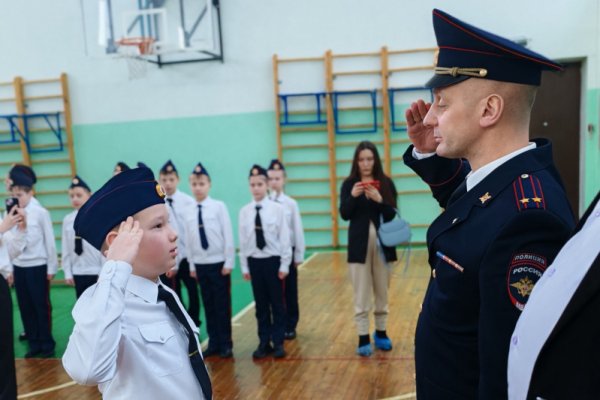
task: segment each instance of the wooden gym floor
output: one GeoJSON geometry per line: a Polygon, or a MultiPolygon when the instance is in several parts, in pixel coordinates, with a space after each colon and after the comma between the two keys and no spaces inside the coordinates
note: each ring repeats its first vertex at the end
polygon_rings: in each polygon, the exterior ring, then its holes
{"type": "MultiPolygon", "coordinates": [[[[338,399],[414,399],[414,384],[413,335],[419,309],[429,277],[426,250],[413,250],[407,269],[403,261],[394,266],[390,290],[390,313],[387,331],[395,346],[391,352],[375,351],[371,358],[362,358],[355,354],[357,340],[353,319],[352,291],[343,252],[317,253],[304,263],[299,275],[300,310],[301,316],[296,340],[286,342],[287,357],[282,360],[267,359],[254,362],[251,355],[258,342],[253,308],[248,308],[234,319],[234,359],[223,360],[217,357],[206,360],[213,380],[214,399],[311,399],[315,398],[338,399]]],[[[81,400],[102,398],[96,388],[76,385],[64,372],[59,359],[37,360],[16,359],[19,398],[81,400]]]]}

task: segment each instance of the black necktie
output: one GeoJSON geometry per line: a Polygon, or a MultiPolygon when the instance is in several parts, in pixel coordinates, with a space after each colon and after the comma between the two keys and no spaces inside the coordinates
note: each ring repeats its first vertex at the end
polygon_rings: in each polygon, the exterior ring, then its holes
{"type": "Polygon", "coordinates": [[[77,255],[80,256],[83,252],[82,238],[78,236],[75,236],[75,246],[74,250],[77,255]]]}
{"type": "Polygon", "coordinates": [[[450,196],[447,203],[446,207],[450,206],[451,204],[457,200],[463,195],[467,192],[466,187],[466,178],[455,190],[450,196]]]}
{"type": "Polygon", "coordinates": [[[212,399],[212,385],[205,365],[201,356],[200,357],[198,346],[192,329],[172,294],[160,285],[158,285],[158,300],[163,301],[174,315],[178,321],[187,331],[189,343],[188,348],[188,354],[192,368],[201,387],[205,399],[210,400],[212,399]]]}
{"type": "Polygon", "coordinates": [[[256,239],[256,244],[258,248],[258,249],[262,250],[266,245],[262,224],[260,216],[260,209],[263,208],[259,205],[258,205],[254,208],[256,208],[255,227],[256,239]]]}
{"type": "Polygon", "coordinates": [[[199,234],[202,248],[205,250],[208,249],[209,246],[203,222],[202,213],[202,206],[200,203],[198,206],[198,220],[199,234]]]}

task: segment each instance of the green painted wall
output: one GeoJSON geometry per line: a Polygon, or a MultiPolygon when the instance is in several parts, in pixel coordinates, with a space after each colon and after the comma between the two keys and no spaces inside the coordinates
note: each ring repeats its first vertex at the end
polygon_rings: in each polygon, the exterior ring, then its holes
{"type": "Polygon", "coordinates": [[[584,187],[584,210],[588,206],[593,199],[600,188],[600,89],[592,89],[587,92],[585,104],[586,104],[585,114],[587,118],[583,131],[587,131],[586,127],[589,125],[593,126],[593,131],[591,134],[587,132],[583,134],[583,156],[585,160],[582,183],[584,187]]]}

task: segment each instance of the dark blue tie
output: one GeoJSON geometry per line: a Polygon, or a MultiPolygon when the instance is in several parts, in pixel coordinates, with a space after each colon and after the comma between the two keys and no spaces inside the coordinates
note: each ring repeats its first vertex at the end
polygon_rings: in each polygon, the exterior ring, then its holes
{"type": "Polygon", "coordinates": [[[260,209],[263,208],[259,205],[258,205],[254,208],[256,208],[255,227],[256,239],[256,244],[258,248],[258,249],[262,250],[266,245],[261,219],[260,214],[260,209]]]}
{"type": "Polygon", "coordinates": [[[160,285],[158,285],[158,301],[164,301],[170,311],[176,318],[181,325],[186,329],[188,336],[188,354],[192,368],[201,387],[205,399],[210,400],[212,399],[212,385],[206,367],[202,358],[200,355],[197,343],[192,329],[172,294],[160,285]]]}
{"type": "Polygon", "coordinates": [[[205,250],[208,249],[209,246],[203,222],[202,213],[202,205],[198,204],[198,220],[199,234],[202,248],[205,250]]]}
{"type": "Polygon", "coordinates": [[[75,245],[74,249],[75,253],[79,256],[83,253],[83,249],[82,238],[78,236],[75,236],[75,245]]]}

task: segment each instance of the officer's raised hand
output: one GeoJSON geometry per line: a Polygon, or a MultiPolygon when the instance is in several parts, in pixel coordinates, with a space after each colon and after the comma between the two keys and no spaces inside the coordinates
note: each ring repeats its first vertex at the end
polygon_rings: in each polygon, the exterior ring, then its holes
{"type": "Polygon", "coordinates": [[[406,110],[405,114],[407,123],[407,130],[408,136],[414,146],[416,151],[420,153],[431,153],[436,152],[437,144],[434,138],[433,127],[424,125],[423,121],[428,112],[431,107],[431,103],[426,103],[422,100],[418,100],[417,102],[413,102],[410,108],[406,110]]]}

